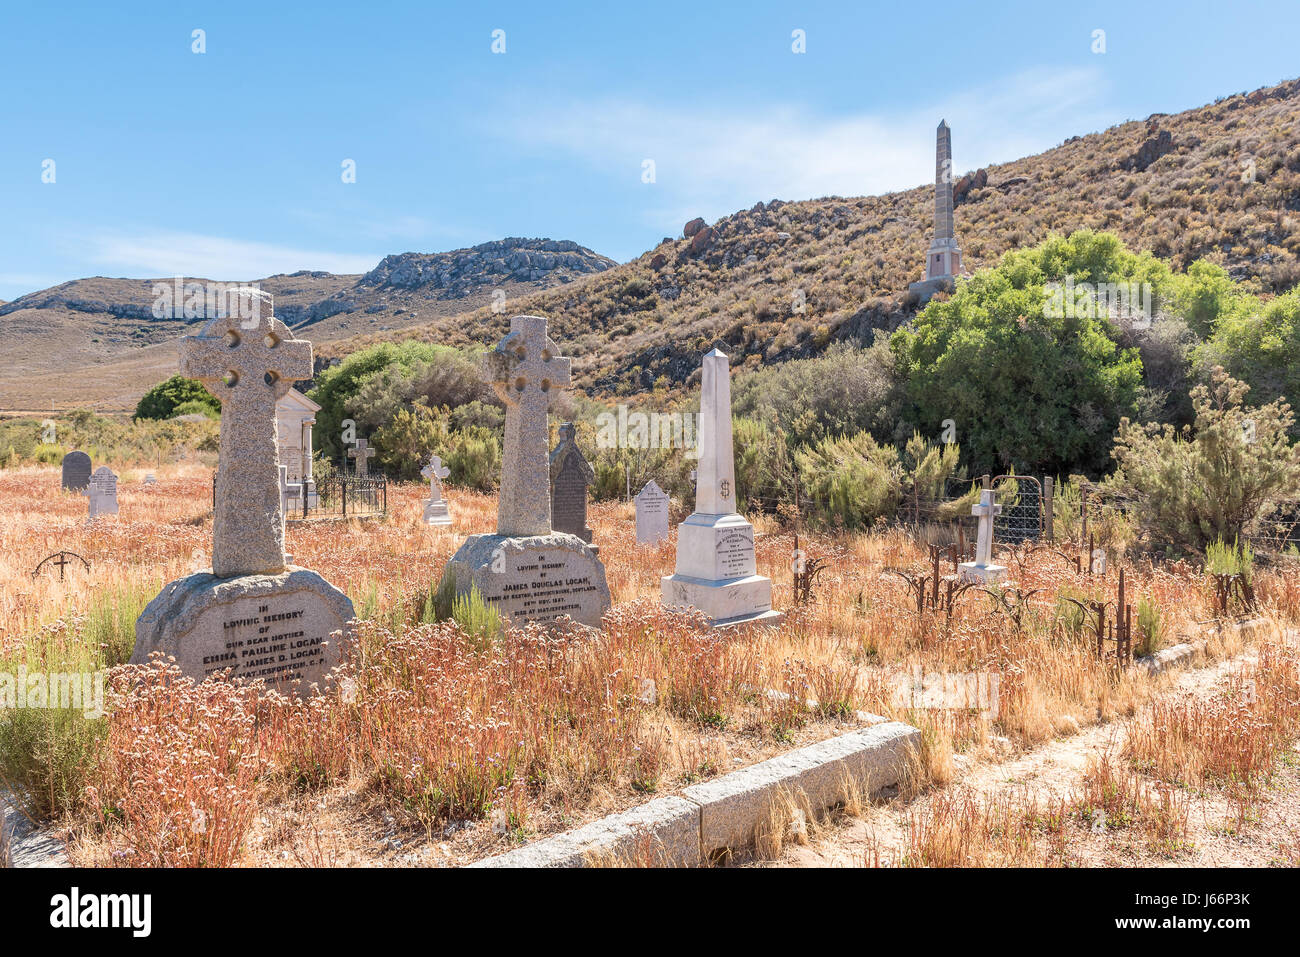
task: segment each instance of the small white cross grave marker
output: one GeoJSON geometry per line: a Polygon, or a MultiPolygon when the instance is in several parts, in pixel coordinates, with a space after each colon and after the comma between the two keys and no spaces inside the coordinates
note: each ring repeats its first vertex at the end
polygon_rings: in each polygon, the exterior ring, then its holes
{"type": "Polygon", "coordinates": [[[993,526],[995,517],[1002,512],[1002,506],[994,502],[994,492],[990,489],[981,490],[980,503],[971,506],[971,514],[979,518],[975,562],[962,563],[959,567],[959,575],[962,579],[993,583],[1000,581],[1006,574],[1006,567],[992,564],[993,526]]]}
{"type": "Polygon", "coordinates": [[[421,471],[421,475],[430,481],[430,497],[424,504],[423,522],[432,525],[451,525],[452,521],[447,503],[444,496],[442,481],[450,475],[450,469],[443,465],[439,456],[433,455],[426,466],[421,471]]]}

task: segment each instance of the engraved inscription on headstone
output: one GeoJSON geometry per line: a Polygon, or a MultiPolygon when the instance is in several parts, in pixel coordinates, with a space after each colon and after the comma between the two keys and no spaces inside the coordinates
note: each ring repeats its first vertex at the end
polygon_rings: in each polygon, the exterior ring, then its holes
{"type": "Polygon", "coordinates": [[[669,496],[651,479],[635,497],[636,521],[636,539],[638,544],[656,544],[669,536],[669,496]]]}
{"type": "Polygon", "coordinates": [[[592,540],[592,531],[587,525],[587,487],[594,482],[594,471],[581,452],[576,441],[576,431],[573,423],[566,423],[560,427],[560,441],[550,457],[551,493],[551,525],[553,530],[575,535],[590,544],[592,540]]]}
{"type": "Polygon", "coordinates": [[[117,476],[106,466],[102,466],[91,475],[87,490],[88,500],[88,517],[92,519],[103,514],[118,514],[117,489],[117,476]]]}

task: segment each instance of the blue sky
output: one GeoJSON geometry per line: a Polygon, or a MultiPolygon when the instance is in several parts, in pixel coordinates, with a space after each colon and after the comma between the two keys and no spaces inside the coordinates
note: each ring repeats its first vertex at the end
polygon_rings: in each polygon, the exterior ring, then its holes
{"type": "Polygon", "coordinates": [[[1050,148],[1065,138],[1157,112],[1174,112],[1299,74],[1300,4],[1293,1],[1217,3],[745,3],[334,3],[7,4],[0,31],[0,300],[88,275],[244,280],[301,268],[360,273],[391,252],[446,250],[511,235],[572,239],[623,262],[699,215],[712,219],[764,200],[877,193],[916,186],[933,176],[933,129],[942,116],[952,125],[957,172],[1050,148]],[[492,53],[493,30],[505,32],[505,54],[492,53]],[[1093,53],[1093,30],[1105,30],[1106,52],[1093,53]],[[192,52],[195,29],[205,30],[206,53],[192,52]],[[796,28],[806,35],[806,53],[791,51],[796,28]],[[356,163],[356,182],[342,182],[342,163],[356,163]],[[655,182],[643,182],[643,161],[654,160],[655,182]],[[53,159],[54,183],[42,182],[43,162],[53,159]]]}

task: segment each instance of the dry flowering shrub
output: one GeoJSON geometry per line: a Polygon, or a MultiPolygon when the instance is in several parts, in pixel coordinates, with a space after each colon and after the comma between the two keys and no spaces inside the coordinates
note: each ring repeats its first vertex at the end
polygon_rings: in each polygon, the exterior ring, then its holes
{"type": "Polygon", "coordinates": [[[119,848],[116,863],[127,866],[230,866],[237,860],[243,840],[257,811],[255,783],[265,764],[257,749],[255,703],[258,689],[214,680],[198,685],[183,676],[174,662],[157,659],[147,666],[125,666],[112,674],[107,755],[86,795],[119,848]]]}

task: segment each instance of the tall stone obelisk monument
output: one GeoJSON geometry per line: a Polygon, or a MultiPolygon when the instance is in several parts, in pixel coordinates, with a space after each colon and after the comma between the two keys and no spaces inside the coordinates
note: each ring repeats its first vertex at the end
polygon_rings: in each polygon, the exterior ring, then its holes
{"type": "Polygon", "coordinates": [[[773,623],[781,616],[771,609],[771,580],[757,574],[753,528],[735,509],[735,483],[728,357],[716,348],[703,358],[701,408],[695,512],[679,526],[675,574],[661,579],[662,603],[670,607],[693,607],[708,616],[715,627],[757,622],[773,623]]]}
{"type": "Polygon", "coordinates": [[[942,119],[937,129],[935,194],[934,235],[927,257],[926,280],[943,279],[958,275],[961,271],[961,253],[954,235],[953,204],[953,175],[951,141],[951,130],[942,119]]]}

